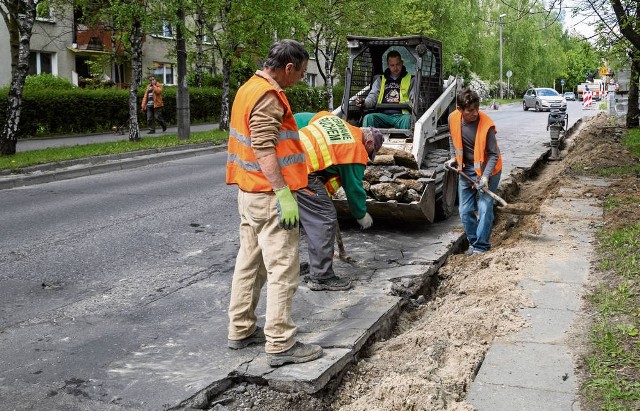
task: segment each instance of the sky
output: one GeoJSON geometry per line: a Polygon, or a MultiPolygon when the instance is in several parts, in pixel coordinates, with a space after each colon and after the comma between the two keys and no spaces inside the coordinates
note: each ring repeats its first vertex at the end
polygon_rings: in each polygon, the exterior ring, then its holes
{"type": "Polygon", "coordinates": [[[578,2],[575,0],[563,0],[562,9],[565,15],[564,22],[564,27],[570,31],[570,32],[574,31],[583,36],[587,38],[593,36],[594,33],[593,29],[594,25],[588,23],[593,20],[593,18],[577,15],[579,16],[572,17],[573,6],[578,2]]]}

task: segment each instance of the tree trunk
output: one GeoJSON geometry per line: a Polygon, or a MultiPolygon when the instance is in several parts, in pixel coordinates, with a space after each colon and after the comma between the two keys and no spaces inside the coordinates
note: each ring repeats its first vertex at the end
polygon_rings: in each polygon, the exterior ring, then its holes
{"type": "Polygon", "coordinates": [[[628,98],[628,110],[626,118],[626,124],[627,128],[638,128],[639,126],[640,111],[639,104],[639,87],[640,63],[638,60],[637,52],[634,52],[631,59],[630,80],[628,98]]]}
{"type": "MultiPolygon", "coordinates": [[[[25,81],[29,67],[30,41],[36,14],[36,5],[33,0],[24,1],[24,9],[21,10],[24,14],[20,16],[15,24],[10,24],[10,29],[18,29],[18,45],[17,62],[13,61],[16,56],[12,51],[12,79],[8,95],[8,101],[5,121],[0,138],[0,155],[13,155],[16,153],[17,133],[19,127],[22,99],[22,95],[25,81]]],[[[15,38],[15,31],[11,37],[15,38]]]]}
{"type": "Polygon", "coordinates": [[[227,131],[229,130],[230,112],[230,85],[231,59],[229,56],[223,55],[222,60],[222,78],[223,76],[222,88],[221,109],[219,125],[219,129],[227,131]]]}
{"type": "Polygon", "coordinates": [[[141,85],[142,77],[142,26],[139,18],[135,18],[133,22],[130,34],[131,54],[131,62],[132,70],[131,83],[129,89],[129,141],[138,141],[140,138],[140,131],[137,113],[138,108],[137,97],[137,88],[141,85]]]}
{"type": "Polygon", "coordinates": [[[198,11],[196,14],[195,24],[196,22],[196,37],[195,35],[196,43],[195,73],[194,74],[196,87],[202,87],[202,75],[204,63],[203,36],[204,37],[205,24],[203,16],[201,11],[198,11]]]}
{"type": "Polygon", "coordinates": [[[187,57],[186,42],[184,36],[185,12],[184,8],[181,4],[177,12],[177,16],[179,21],[176,32],[177,72],[178,79],[177,98],[176,106],[177,108],[178,138],[181,140],[188,140],[190,136],[190,116],[189,93],[187,85],[187,57]]]}

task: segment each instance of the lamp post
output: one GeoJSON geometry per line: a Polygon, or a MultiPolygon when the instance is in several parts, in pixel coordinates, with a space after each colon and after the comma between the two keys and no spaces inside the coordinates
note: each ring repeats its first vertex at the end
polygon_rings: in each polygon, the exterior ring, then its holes
{"type": "Polygon", "coordinates": [[[506,16],[506,14],[503,14],[499,15],[499,55],[500,77],[500,82],[499,86],[500,94],[500,98],[503,99],[503,86],[502,81],[503,77],[502,64],[503,59],[502,54],[502,18],[506,16]]]}

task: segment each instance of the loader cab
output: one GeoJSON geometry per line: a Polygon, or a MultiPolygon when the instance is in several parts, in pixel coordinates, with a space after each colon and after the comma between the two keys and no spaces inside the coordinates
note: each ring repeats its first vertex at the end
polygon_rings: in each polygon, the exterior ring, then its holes
{"type": "Polygon", "coordinates": [[[415,90],[408,106],[393,104],[393,108],[400,108],[409,109],[411,113],[411,125],[408,130],[396,129],[381,130],[388,135],[396,135],[408,138],[412,136],[415,123],[442,93],[442,75],[441,42],[420,36],[414,36],[390,38],[381,38],[354,36],[347,37],[350,54],[345,77],[345,91],[341,104],[341,116],[353,125],[360,126],[365,115],[371,112],[378,112],[390,108],[388,104],[378,104],[372,109],[363,109],[355,104],[356,98],[363,98],[367,96],[375,80],[382,75],[387,67],[387,54],[392,50],[398,51],[408,72],[413,78],[415,90]]]}

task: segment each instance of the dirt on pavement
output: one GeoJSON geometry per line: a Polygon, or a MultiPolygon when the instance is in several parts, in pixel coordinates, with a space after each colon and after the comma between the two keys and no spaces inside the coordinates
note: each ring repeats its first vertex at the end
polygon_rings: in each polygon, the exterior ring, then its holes
{"type": "MultiPolygon", "coordinates": [[[[321,398],[300,394],[281,394],[250,384],[239,386],[233,400],[218,404],[210,409],[219,410],[249,409],[254,410],[338,410],[345,411],[368,410],[473,410],[464,399],[486,353],[495,337],[511,333],[526,325],[519,310],[532,304],[517,286],[524,268],[544,256],[527,252],[526,243],[529,238],[540,233],[542,215],[519,216],[497,213],[492,238],[492,251],[482,255],[467,256],[463,254],[453,255],[438,272],[440,283],[435,294],[424,305],[404,311],[392,336],[369,346],[360,356],[360,361],[347,371],[337,389],[321,398]]],[[[555,197],[563,186],[581,189],[575,176],[587,173],[592,168],[630,165],[638,162],[620,144],[625,129],[607,116],[601,113],[586,123],[570,138],[562,160],[546,164],[536,176],[521,185],[519,196],[511,202],[539,205],[544,201],[555,197]]],[[[604,201],[609,195],[640,198],[640,179],[634,176],[613,179],[608,187],[582,187],[582,195],[604,201]]],[[[630,203],[605,214],[602,224],[613,228],[640,220],[640,206],[630,203]]],[[[548,253],[553,253],[554,244],[550,241],[548,253]]]]}

